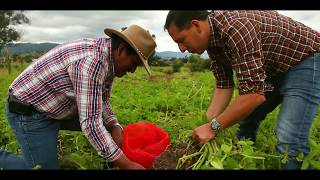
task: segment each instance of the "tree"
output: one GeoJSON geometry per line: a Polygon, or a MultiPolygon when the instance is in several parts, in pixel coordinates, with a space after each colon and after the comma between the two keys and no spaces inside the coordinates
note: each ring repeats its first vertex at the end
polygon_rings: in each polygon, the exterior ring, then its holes
{"type": "Polygon", "coordinates": [[[2,56],[7,65],[8,73],[11,74],[11,68],[12,70],[11,65],[11,59],[9,51],[7,47],[3,49],[5,50],[3,51],[2,52],[2,56]]]}
{"type": "Polygon", "coordinates": [[[158,65],[158,61],[161,60],[161,57],[155,54],[152,56],[150,56],[148,63],[149,61],[149,65],[158,65]]]}
{"type": "Polygon", "coordinates": [[[18,40],[21,38],[21,34],[12,27],[12,25],[16,25],[25,23],[29,25],[30,21],[23,13],[23,11],[16,11],[10,10],[8,11],[0,11],[0,53],[2,49],[2,48],[8,45],[14,41],[18,40]]]}
{"type": "Polygon", "coordinates": [[[182,60],[180,59],[175,59],[172,64],[173,72],[180,72],[181,68],[184,64],[182,60]]]}
{"type": "Polygon", "coordinates": [[[191,72],[200,71],[205,71],[203,70],[208,69],[210,68],[210,64],[209,60],[204,60],[206,59],[201,58],[201,56],[197,54],[192,54],[189,58],[188,62],[188,66],[189,66],[191,72]]]}

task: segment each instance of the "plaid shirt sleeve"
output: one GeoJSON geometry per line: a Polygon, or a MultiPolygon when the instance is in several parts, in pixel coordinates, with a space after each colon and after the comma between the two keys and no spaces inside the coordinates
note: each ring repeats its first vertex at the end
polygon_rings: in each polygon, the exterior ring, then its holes
{"type": "Polygon", "coordinates": [[[226,41],[227,45],[235,56],[232,60],[232,65],[235,70],[237,76],[239,80],[239,87],[238,85],[240,95],[252,93],[264,94],[265,88],[267,86],[264,81],[266,77],[266,74],[263,68],[263,56],[260,37],[259,25],[247,19],[236,19],[231,21],[229,26],[224,34],[226,41]]]}
{"type": "Polygon", "coordinates": [[[69,66],[69,71],[73,84],[74,89],[76,96],[76,100],[79,113],[79,118],[82,130],[89,141],[97,151],[99,155],[103,156],[106,160],[111,162],[117,160],[123,153],[113,140],[111,134],[108,132],[103,124],[102,113],[103,110],[102,85],[105,73],[103,71],[104,69],[101,61],[98,61],[98,58],[93,58],[93,55],[89,56],[80,60],[76,61],[69,66]]]}
{"type": "Polygon", "coordinates": [[[216,79],[216,88],[225,89],[233,88],[234,87],[233,74],[232,68],[228,68],[228,67],[222,65],[222,63],[216,63],[219,62],[225,61],[225,56],[220,52],[213,49],[209,50],[211,51],[208,50],[208,55],[210,56],[211,62],[211,69],[216,79]]]}
{"type": "Polygon", "coordinates": [[[113,121],[118,122],[118,121],[112,110],[112,107],[109,100],[109,96],[106,94],[110,92],[108,92],[104,94],[103,95],[103,115],[104,123],[107,124],[113,121]]]}

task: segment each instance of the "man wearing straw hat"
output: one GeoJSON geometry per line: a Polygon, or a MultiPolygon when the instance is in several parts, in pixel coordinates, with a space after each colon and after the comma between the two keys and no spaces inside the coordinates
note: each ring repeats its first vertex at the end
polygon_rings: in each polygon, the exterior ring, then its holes
{"type": "Polygon", "coordinates": [[[114,29],[107,28],[103,31],[112,38],[84,39],[63,44],[54,48],[35,61],[19,75],[9,87],[7,106],[7,117],[12,128],[16,134],[22,150],[22,157],[5,151],[0,151],[0,169],[30,169],[38,165],[43,169],[59,169],[57,153],[57,138],[59,129],[81,130],[100,155],[120,169],[144,169],[141,165],[129,160],[121,150],[122,136],[122,128],[112,111],[109,99],[114,78],[123,76],[128,72],[134,73],[138,65],[143,65],[150,75],[150,70],[147,60],[152,56],[155,50],[156,44],[149,32],[136,25],[132,25],[121,32],[114,29]]]}

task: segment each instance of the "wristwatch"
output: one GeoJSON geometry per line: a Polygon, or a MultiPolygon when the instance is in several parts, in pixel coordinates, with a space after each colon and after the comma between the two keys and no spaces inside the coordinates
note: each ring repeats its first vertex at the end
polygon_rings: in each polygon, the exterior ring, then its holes
{"type": "Polygon", "coordinates": [[[221,126],[219,122],[218,122],[216,118],[213,118],[211,121],[211,127],[217,134],[221,128],[221,126]]]}

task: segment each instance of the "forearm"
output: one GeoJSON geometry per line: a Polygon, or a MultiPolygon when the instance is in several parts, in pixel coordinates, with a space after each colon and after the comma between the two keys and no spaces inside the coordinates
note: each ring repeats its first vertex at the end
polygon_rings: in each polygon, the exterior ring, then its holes
{"type": "Polygon", "coordinates": [[[88,118],[82,121],[81,122],[81,128],[84,134],[90,143],[96,150],[99,154],[103,156],[107,161],[111,162],[116,160],[120,157],[123,152],[122,151],[113,139],[111,135],[107,130],[102,124],[102,120],[96,119],[100,117],[94,116],[91,117],[93,118],[88,118]]]}
{"type": "Polygon", "coordinates": [[[115,118],[111,120],[110,119],[108,120],[104,120],[104,125],[109,132],[111,132],[114,127],[118,125],[121,126],[116,118],[115,118]]]}
{"type": "Polygon", "coordinates": [[[265,101],[265,97],[263,95],[257,94],[245,94],[247,95],[242,95],[238,96],[235,100],[224,112],[220,114],[217,118],[221,125],[221,129],[227,128],[237,123],[245,118],[257,107],[265,101]]]}
{"type": "Polygon", "coordinates": [[[225,110],[229,103],[232,97],[233,92],[233,88],[227,89],[222,89],[216,88],[213,94],[211,103],[208,108],[207,112],[206,116],[207,115],[208,120],[210,120],[215,117],[216,117],[222,113],[225,110]]]}
{"type": "Polygon", "coordinates": [[[103,122],[108,131],[111,132],[111,130],[114,126],[114,125],[118,124],[118,121],[112,110],[111,105],[109,101],[110,100],[104,100],[103,105],[103,122]]]}

